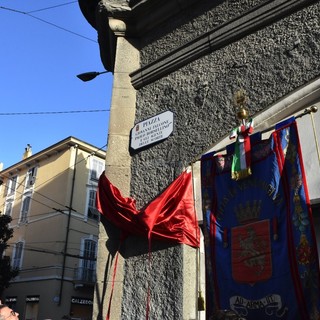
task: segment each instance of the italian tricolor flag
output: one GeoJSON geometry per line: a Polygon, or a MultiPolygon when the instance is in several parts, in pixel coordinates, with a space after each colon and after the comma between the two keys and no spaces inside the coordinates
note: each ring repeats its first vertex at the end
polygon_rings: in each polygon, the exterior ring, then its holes
{"type": "Polygon", "coordinates": [[[234,129],[230,135],[230,139],[237,137],[237,139],[235,143],[235,147],[232,164],[231,177],[234,180],[238,180],[247,177],[251,174],[251,149],[249,133],[250,135],[253,131],[253,120],[251,119],[244,124],[234,129]]]}

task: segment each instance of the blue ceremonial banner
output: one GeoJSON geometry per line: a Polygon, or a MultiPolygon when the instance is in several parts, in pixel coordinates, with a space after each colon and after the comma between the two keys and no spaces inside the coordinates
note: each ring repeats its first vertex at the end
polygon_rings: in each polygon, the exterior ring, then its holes
{"type": "Polygon", "coordinates": [[[231,169],[234,144],[229,146],[226,155],[205,154],[201,160],[202,199],[204,218],[204,234],[206,254],[206,293],[207,319],[215,319],[215,314],[221,310],[229,310],[248,320],[278,319],[297,320],[320,319],[319,278],[319,266],[316,239],[313,226],[311,210],[304,171],[296,123],[293,118],[280,124],[267,140],[262,140],[259,133],[250,136],[251,148],[251,167],[252,175],[240,180],[231,180],[231,169]]]}

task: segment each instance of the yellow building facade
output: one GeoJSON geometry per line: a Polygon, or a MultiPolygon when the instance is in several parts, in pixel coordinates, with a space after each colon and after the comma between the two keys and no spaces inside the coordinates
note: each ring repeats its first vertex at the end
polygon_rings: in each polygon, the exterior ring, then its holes
{"type": "Polygon", "coordinates": [[[10,306],[20,314],[21,319],[37,320],[48,319],[80,319],[84,320],[92,319],[92,310],[94,290],[94,286],[96,279],[96,263],[99,214],[95,208],[95,202],[98,180],[104,168],[105,151],[73,137],[69,137],[33,155],[29,145],[26,149],[22,161],[0,171],[1,184],[0,189],[0,213],[12,216],[10,227],[14,230],[13,237],[9,240],[5,255],[10,258],[13,267],[19,268],[19,274],[12,282],[9,288],[5,289],[2,295],[1,300],[10,306]]]}

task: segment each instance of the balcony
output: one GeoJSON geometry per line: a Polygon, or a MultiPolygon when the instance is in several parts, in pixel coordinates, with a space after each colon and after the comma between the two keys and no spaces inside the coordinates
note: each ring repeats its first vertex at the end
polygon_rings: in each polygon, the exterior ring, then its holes
{"type": "Polygon", "coordinates": [[[81,267],[74,270],[74,277],[73,282],[75,287],[82,287],[86,286],[87,287],[93,287],[96,281],[96,269],[90,269],[83,267],[81,267]]]}

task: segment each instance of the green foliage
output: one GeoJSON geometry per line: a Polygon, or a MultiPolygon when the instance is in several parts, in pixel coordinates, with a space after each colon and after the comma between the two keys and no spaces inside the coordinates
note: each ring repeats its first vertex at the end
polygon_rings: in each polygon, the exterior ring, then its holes
{"type": "Polygon", "coordinates": [[[17,276],[19,271],[11,267],[10,261],[10,257],[4,255],[4,251],[8,246],[7,242],[13,235],[13,229],[8,227],[12,219],[9,215],[0,215],[0,295],[2,294],[3,290],[9,286],[10,280],[17,276]]]}

